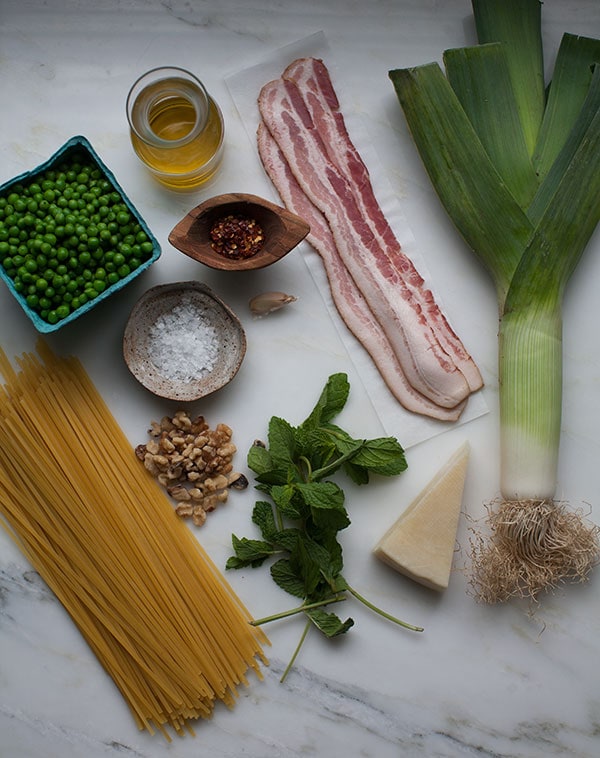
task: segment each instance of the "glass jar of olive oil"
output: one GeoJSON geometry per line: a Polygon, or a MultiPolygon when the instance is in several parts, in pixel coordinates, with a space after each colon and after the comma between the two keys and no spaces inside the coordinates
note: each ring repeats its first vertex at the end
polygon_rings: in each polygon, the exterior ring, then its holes
{"type": "Polygon", "coordinates": [[[151,70],[140,77],[133,85],[128,96],[126,106],[132,145],[137,155],[158,181],[172,189],[181,190],[194,189],[212,177],[220,165],[223,151],[224,129],[223,118],[219,107],[207,92],[201,81],[184,69],[173,67],[163,67],[151,70]]]}

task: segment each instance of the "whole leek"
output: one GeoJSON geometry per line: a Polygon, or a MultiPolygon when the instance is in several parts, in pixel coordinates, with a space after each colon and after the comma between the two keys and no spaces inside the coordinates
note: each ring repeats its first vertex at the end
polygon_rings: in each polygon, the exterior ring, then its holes
{"type": "Polygon", "coordinates": [[[503,601],[515,595],[532,597],[566,579],[586,579],[598,556],[599,529],[555,499],[562,407],[562,303],[564,290],[600,218],[600,40],[565,35],[557,56],[554,78],[546,95],[542,75],[541,4],[536,0],[472,0],[479,44],[444,52],[445,74],[437,63],[388,72],[414,140],[439,197],[462,236],[492,276],[497,292],[499,312],[499,385],[501,441],[501,502],[489,510],[490,540],[475,540],[473,582],[481,599],[490,602],[503,601]]]}

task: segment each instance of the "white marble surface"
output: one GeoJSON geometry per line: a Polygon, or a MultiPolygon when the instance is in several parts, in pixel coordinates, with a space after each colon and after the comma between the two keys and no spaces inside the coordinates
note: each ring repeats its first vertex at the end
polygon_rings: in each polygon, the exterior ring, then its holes
{"type": "MultiPolygon", "coordinates": [[[[353,389],[341,423],[362,435],[378,435],[385,427],[353,361],[301,252],[266,270],[238,277],[201,269],[166,243],[169,230],[190,207],[209,195],[229,191],[272,193],[225,80],[285,46],[322,31],[345,111],[363,122],[449,317],[478,361],[487,384],[482,396],[490,412],[408,448],[409,470],[400,477],[359,491],[346,487],[352,526],[343,534],[347,579],[378,605],[425,628],[422,636],[404,632],[353,604],[354,629],[333,644],[310,636],[286,684],[277,681],[301,633],[300,619],[269,627],[271,664],[262,683],[253,679],[233,711],[218,708],[211,722],[198,724],[197,736],[171,742],[138,732],[118,693],[52,595],[5,536],[0,535],[0,757],[5,758],[138,758],[206,756],[259,758],[340,755],[372,758],[482,756],[593,758],[600,753],[600,578],[555,592],[534,611],[518,603],[500,607],[481,607],[468,594],[465,550],[457,552],[450,588],[440,596],[409,582],[371,558],[374,542],[464,439],[473,446],[458,545],[467,547],[470,520],[483,516],[485,502],[497,494],[498,472],[494,293],[439,206],[410,141],[387,74],[388,69],[440,59],[443,49],[474,40],[468,0],[311,0],[213,1],[177,0],[2,0],[0,4],[1,182],[38,164],[73,134],[85,134],[120,181],[164,247],[160,262],[119,296],[48,340],[57,351],[79,355],[133,443],[144,441],[148,421],[172,409],[137,385],[123,366],[119,345],[129,309],[146,288],[156,283],[201,277],[240,314],[248,335],[249,352],[236,381],[199,408],[209,420],[232,424],[241,456],[274,413],[299,422],[332,371],[347,371],[353,389]],[[227,131],[225,164],[216,181],[193,196],[171,195],[152,183],[130,150],[123,105],[130,84],[142,71],[161,64],[181,65],[197,73],[224,110],[227,131]],[[297,294],[298,302],[265,320],[252,320],[247,308],[249,296],[272,288],[297,294]]],[[[559,493],[600,520],[599,409],[600,351],[597,338],[600,237],[596,234],[567,294],[565,309],[565,406],[559,493]]],[[[548,66],[564,30],[600,37],[599,0],[545,0],[543,8],[548,66]]],[[[198,535],[221,567],[229,556],[231,531],[248,535],[253,492],[233,496],[198,535]]],[[[290,606],[264,570],[227,574],[232,584],[256,617],[290,606]]],[[[0,294],[0,343],[10,356],[32,348],[37,335],[3,285],[0,294]]]]}

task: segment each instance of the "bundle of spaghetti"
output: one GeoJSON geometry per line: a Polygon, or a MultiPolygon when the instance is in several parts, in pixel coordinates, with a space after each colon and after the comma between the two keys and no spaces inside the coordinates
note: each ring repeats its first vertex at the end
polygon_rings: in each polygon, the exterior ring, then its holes
{"type": "Polygon", "coordinates": [[[41,340],[36,351],[16,358],[16,370],[0,348],[0,372],[6,381],[0,388],[0,513],[4,527],[64,606],[93,652],[120,690],[140,729],[157,730],[170,740],[169,727],[179,734],[193,733],[192,720],[210,717],[218,700],[232,707],[251,669],[262,679],[260,664],[268,664],[261,647],[269,642],[260,628],[252,626],[247,609],[188,527],[178,518],[160,486],[135,459],[132,446],[77,358],[56,356],[41,340]]]}

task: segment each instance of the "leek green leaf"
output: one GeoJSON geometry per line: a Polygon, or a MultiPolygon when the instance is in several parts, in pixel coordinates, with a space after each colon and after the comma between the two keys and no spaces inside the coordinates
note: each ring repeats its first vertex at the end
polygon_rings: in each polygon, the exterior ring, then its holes
{"type": "MultiPolygon", "coordinates": [[[[563,141],[563,145],[539,187],[527,211],[529,218],[536,227],[541,224],[541,220],[576,152],[584,141],[590,138],[589,128],[600,108],[600,63],[594,67],[587,94],[568,134],[563,141]]],[[[592,180],[594,172],[599,173],[597,156],[592,153],[589,157],[589,165],[592,169],[592,180]]],[[[582,176],[581,181],[575,180],[584,191],[589,191],[585,183],[587,179],[582,176]]],[[[573,197],[572,207],[574,217],[579,214],[573,197]]]]}
{"type": "Polygon", "coordinates": [[[507,187],[521,207],[528,205],[537,189],[538,181],[527,147],[507,63],[505,47],[502,43],[489,43],[483,45],[446,50],[443,57],[447,77],[493,164],[507,187]]]}
{"type": "Polygon", "coordinates": [[[537,0],[472,0],[473,11],[479,43],[501,42],[505,48],[506,57],[527,148],[530,155],[534,152],[544,112],[546,96],[545,89],[543,52],[541,30],[541,3],[537,0]]]}
{"type": "Polygon", "coordinates": [[[487,268],[495,282],[501,304],[523,251],[532,233],[532,226],[526,214],[507,187],[489,157],[459,100],[437,62],[406,69],[395,69],[389,73],[414,141],[435,189],[448,214],[469,246],[487,268]]]}
{"type": "Polygon", "coordinates": [[[595,63],[600,64],[600,40],[566,33],[562,38],[557,55],[552,78],[548,91],[548,100],[533,158],[534,165],[541,179],[547,174],[562,148],[584,104],[591,82],[595,63]]]}

